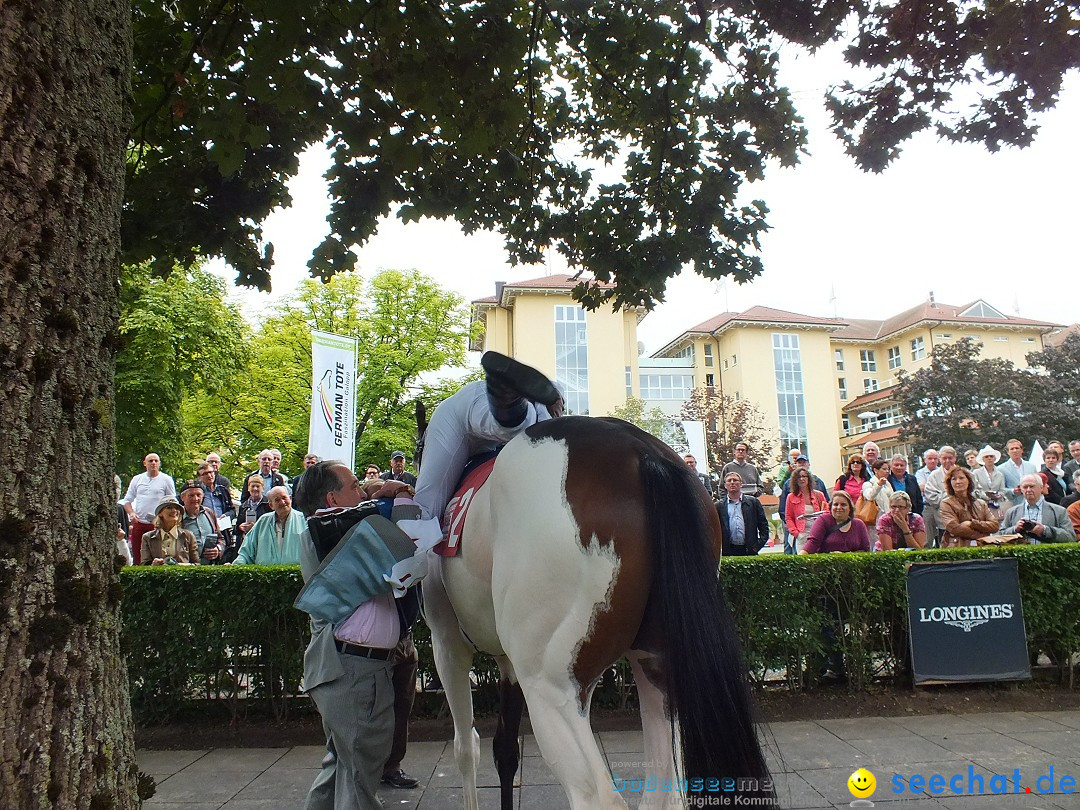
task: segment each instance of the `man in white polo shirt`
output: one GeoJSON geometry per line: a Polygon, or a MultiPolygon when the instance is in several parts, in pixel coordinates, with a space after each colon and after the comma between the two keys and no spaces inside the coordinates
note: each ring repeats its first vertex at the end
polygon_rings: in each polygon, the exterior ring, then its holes
{"type": "Polygon", "coordinates": [[[133,558],[137,560],[141,547],[142,534],[154,529],[153,521],[156,508],[166,498],[176,499],[176,493],[174,481],[170,476],[162,472],[160,457],[155,453],[150,452],[144,459],[144,465],[146,472],[133,477],[124,497],[120,502],[129,517],[129,539],[133,552],[133,558]]]}

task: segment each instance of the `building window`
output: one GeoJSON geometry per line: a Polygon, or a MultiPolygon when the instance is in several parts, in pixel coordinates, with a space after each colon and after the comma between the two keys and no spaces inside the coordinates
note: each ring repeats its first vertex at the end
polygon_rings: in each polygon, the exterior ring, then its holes
{"type": "Polygon", "coordinates": [[[901,355],[901,351],[899,347],[892,347],[888,349],[888,365],[889,369],[895,369],[900,368],[902,364],[901,355]]]}
{"type": "Polygon", "coordinates": [[[640,379],[641,399],[646,400],[688,400],[693,387],[693,374],[658,373],[656,374],[641,374],[640,379]]]}
{"type": "Polygon", "coordinates": [[[1022,342],[1027,343],[1034,343],[1036,342],[1035,338],[1029,337],[1024,337],[1026,338],[1022,338],[1022,342]]]}
{"type": "Polygon", "coordinates": [[[846,382],[846,378],[838,378],[839,396],[841,400],[847,400],[848,396],[846,382]]]}
{"type": "Polygon", "coordinates": [[[841,372],[845,371],[845,366],[844,362],[843,351],[837,348],[834,352],[836,371],[841,372]]]}
{"type": "MultiPolygon", "coordinates": [[[[912,360],[917,361],[924,359],[926,357],[925,342],[923,337],[918,337],[911,340],[910,344],[911,348],[912,360]]],[[[941,337],[948,337],[946,334],[941,337]]]]}
{"type": "Polygon", "coordinates": [[[1009,338],[1006,336],[997,336],[994,338],[995,342],[1008,342],[1009,338]]]}
{"type": "Polygon", "coordinates": [[[693,361],[695,357],[694,345],[692,343],[672,356],[675,358],[687,358],[693,361]]]}
{"type": "Polygon", "coordinates": [[[777,395],[779,426],[781,444],[786,447],[799,447],[809,454],[806,409],[799,338],[798,334],[774,333],[772,337],[774,360],[775,384],[777,395]]]}
{"type": "Polygon", "coordinates": [[[713,348],[711,344],[704,344],[703,349],[704,363],[705,367],[713,367],[714,363],[713,348]]]}
{"type": "Polygon", "coordinates": [[[845,414],[846,415],[842,415],[842,429],[845,434],[850,433],[850,420],[849,416],[845,414]]]}
{"type": "Polygon", "coordinates": [[[632,381],[632,368],[629,366],[625,366],[625,380],[626,396],[629,397],[633,396],[632,381]]]}
{"type": "Polygon", "coordinates": [[[731,358],[731,366],[736,366],[738,361],[737,360],[737,355],[733,354],[731,358]]]}
{"type": "Polygon", "coordinates": [[[997,319],[1006,319],[1006,316],[980,299],[973,305],[960,313],[958,317],[977,317],[997,319]]]}
{"type": "Polygon", "coordinates": [[[860,354],[861,370],[865,372],[877,372],[875,353],[873,350],[860,350],[860,354]]]}
{"type": "Polygon", "coordinates": [[[876,419],[876,426],[880,428],[899,424],[900,420],[900,409],[898,404],[891,404],[878,411],[878,415],[876,419]]]}
{"type": "Polygon", "coordinates": [[[565,410],[567,414],[588,415],[589,409],[588,359],[586,313],[580,306],[556,305],[555,310],[555,335],[556,379],[563,389],[564,394],[565,410]]]}
{"type": "Polygon", "coordinates": [[[952,336],[951,333],[943,333],[938,336],[942,340],[951,340],[952,336]]]}
{"type": "Polygon", "coordinates": [[[876,391],[879,389],[878,381],[874,378],[864,378],[864,392],[868,393],[876,391]]]}
{"type": "Polygon", "coordinates": [[[706,382],[706,386],[711,389],[715,387],[714,378],[714,374],[708,372],[705,376],[706,382]]]}

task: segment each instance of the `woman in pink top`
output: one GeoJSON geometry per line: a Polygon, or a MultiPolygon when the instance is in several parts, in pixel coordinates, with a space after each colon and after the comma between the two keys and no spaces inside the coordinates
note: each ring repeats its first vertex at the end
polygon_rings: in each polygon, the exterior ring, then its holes
{"type": "Polygon", "coordinates": [[[834,491],[846,491],[851,497],[853,502],[857,502],[862,492],[862,484],[870,479],[865,460],[861,455],[856,453],[850,457],[846,472],[839,477],[834,486],[834,491]]]}
{"type": "Polygon", "coordinates": [[[804,541],[806,533],[806,516],[814,513],[823,511],[826,507],[826,500],[825,495],[814,487],[814,481],[813,477],[808,469],[798,469],[792,476],[791,492],[786,501],[786,512],[785,516],[787,528],[793,537],[797,538],[797,545],[804,541]]]}
{"type": "Polygon", "coordinates": [[[854,516],[854,503],[846,492],[839,491],[833,493],[830,503],[830,514],[821,517],[815,521],[805,545],[798,553],[802,554],[842,552],[870,551],[870,541],[865,524],[854,516]]]}

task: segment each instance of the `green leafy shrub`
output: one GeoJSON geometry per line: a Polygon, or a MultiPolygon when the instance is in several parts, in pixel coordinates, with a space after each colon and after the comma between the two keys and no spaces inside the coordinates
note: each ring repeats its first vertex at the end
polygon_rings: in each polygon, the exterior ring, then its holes
{"type": "Polygon", "coordinates": [[[302,673],[302,656],[309,637],[307,616],[291,606],[302,584],[299,566],[161,566],[125,568],[120,575],[123,586],[123,647],[129,673],[133,714],[143,724],[173,720],[190,704],[207,701],[228,703],[234,717],[246,703],[240,697],[258,698],[279,719],[287,712],[288,696],[297,692],[302,673]]]}
{"type": "MultiPolygon", "coordinates": [[[[759,683],[780,673],[791,689],[812,689],[830,647],[822,628],[832,627],[846,664],[850,689],[858,690],[883,679],[906,684],[910,678],[905,580],[906,564],[917,560],[946,561],[1007,555],[1017,559],[1029,647],[1052,654],[1059,662],[1080,649],[1080,544],[803,556],[774,555],[723,560],[719,576],[732,610],[752,677],[759,683]]],[[[291,606],[302,584],[298,566],[169,567],[124,568],[123,637],[135,717],[142,724],[166,722],[195,707],[225,705],[234,718],[253,704],[263,706],[275,717],[285,716],[291,697],[301,694],[302,660],[309,637],[307,616],[291,606]]],[[[634,702],[630,669],[623,661],[606,674],[594,693],[595,706],[625,709],[634,702]]],[[[496,708],[499,669],[493,657],[478,655],[474,663],[475,703],[478,713],[496,708]]],[[[426,681],[435,675],[428,628],[420,621],[414,631],[421,677],[426,681]]]]}
{"type": "Polygon", "coordinates": [[[721,580],[734,615],[751,675],[760,682],[767,672],[784,673],[790,688],[811,688],[828,649],[822,628],[832,625],[845,660],[850,688],[857,690],[882,677],[907,683],[909,672],[906,565],[919,560],[939,562],[1001,556],[1017,558],[1029,649],[1048,652],[1065,662],[1071,652],[1080,651],[1080,543],[992,548],[881,552],[869,554],[776,555],[725,559],[721,566],[721,580]]]}

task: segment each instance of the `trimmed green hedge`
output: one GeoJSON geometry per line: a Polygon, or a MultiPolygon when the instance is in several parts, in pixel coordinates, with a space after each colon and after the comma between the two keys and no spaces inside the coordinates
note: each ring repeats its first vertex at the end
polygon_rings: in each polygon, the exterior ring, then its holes
{"type": "Polygon", "coordinates": [[[961,560],[982,557],[1009,556],[1017,559],[1029,649],[1046,652],[1059,661],[1067,661],[1070,653],[1080,651],[1080,544],[998,547],[994,548],[881,552],[869,554],[826,554],[798,557],[782,555],[726,559],[720,569],[752,675],[760,681],[767,671],[785,676],[791,688],[808,688],[814,684],[826,654],[825,626],[843,627],[837,638],[843,652],[851,689],[863,689],[874,679],[887,678],[907,683],[909,668],[905,567],[908,562],[961,560]]]}
{"type": "Polygon", "coordinates": [[[302,584],[299,566],[141,566],[123,568],[122,637],[130,684],[133,711],[138,722],[146,725],[174,720],[186,707],[209,701],[227,706],[233,718],[250,709],[253,697],[260,708],[282,719],[288,711],[288,694],[295,692],[302,675],[302,659],[309,637],[307,616],[291,606],[302,584]]]}
{"type": "MultiPolygon", "coordinates": [[[[812,689],[827,651],[822,627],[835,626],[852,689],[861,689],[882,678],[906,684],[908,671],[905,564],[915,560],[941,561],[993,556],[1017,557],[1029,646],[1064,661],[1080,649],[1080,544],[793,557],[784,555],[725,559],[720,574],[734,614],[752,676],[757,681],[785,678],[791,689],[812,689]]],[[[191,707],[225,706],[233,718],[255,707],[281,718],[287,713],[291,695],[297,695],[308,636],[307,617],[291,605],[302,584],[298,566],[167,567],[129,567],[122,571],[124,646],[136,719],[145,724],[171,721],[191,707]]],[[[594,706],[625,707],[633,698],[628,666],[623,662],[608,673],[594,694],[594,706]]],[[[491,657],[476,657],[477,711],[494,708],[498,671],[491,657]]],[[[434,670],[427,627],[420,621],[415,631],[422,676],[431,677],[434,670]]]]}

